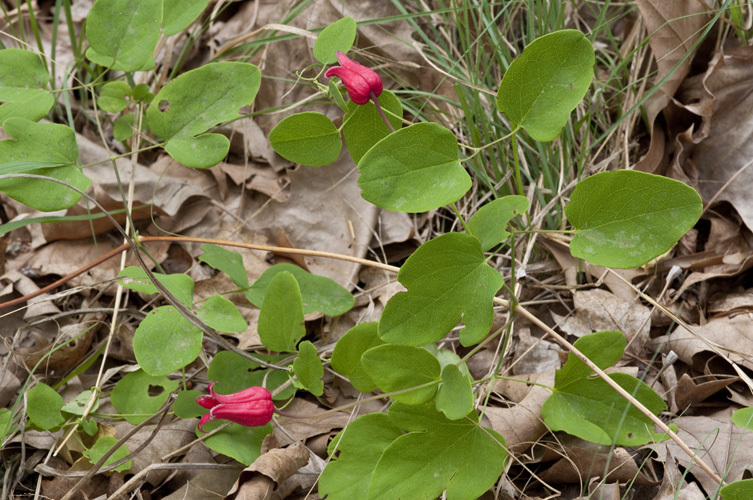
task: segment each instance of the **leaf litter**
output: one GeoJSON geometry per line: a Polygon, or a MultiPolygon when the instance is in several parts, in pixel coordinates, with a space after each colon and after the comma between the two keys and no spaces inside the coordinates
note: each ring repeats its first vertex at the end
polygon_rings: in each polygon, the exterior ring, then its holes
{"type": "MultiPolygon", "coordinates": [[[[729,422],[733,410],[753,403],[753,398],[731,363],[753,371],[749,271],[753,209],[748,195],[750,127],[750,50],[728,33],[695,44],[710,18],[701,3],[671,4],[641,0],[625,19],[646,25],[632,39],[626,27],[613,27],[626,52],[648,37],[644,66],[655,84],[670,76],[644,104],[648,123],[635,125],[623,154],[636,169],[665,174],[695,185],[708,205],[701,225],[675,254],[660,258],[650,267],[620,271],[632,287],[593,265],[576,261],[556,240],[538,239],[557,263],[546,273],[528,275],[522,301],[546,297],[536,312],[573,337],[599,330],[621,330],[629,336],[629,349],[615,369],[644,373],[671,405],[666,417],[678,426],[680,436],[730,482],[745,477],[751,434],[729,422]],[[666,316],[640,300],[637,288],[693,326],[667,329],[666,316]],[[672,265],[680,267],[680,278],[664,280],[672,265]]],[[[231,139],[230,157],[209,172],[180,167],[168,157],[144,152],[134,173],[128,161],[116,162],[121,181],[134,178],[134,205],[152,205],[133,212],[141,234],[156,235],[165,230],[187,235],[328,251],[354,257],[397,256],[436,233],[442,213],[410,218],[404,214],[384,213],[361,198],[353,164],[345,153],[329,168],[294,167],[269,148],[268,131],[285,115],[273,112],[235,121],[219,130],[231,139]]],[[[484,417],[505,439],[516,459],[498,488],[499,498],[540,498],[555,491],[565,498],[619,498],[627,491],[635,498],[702,498],[716,494],[716,484],[691,465],[686,454],[670,441],[642,448],[604,448],[546,429],[540,411],[550,391],[544,387],[500,379],[494,383],[484,417]]],[[[281,498],[304,498],[325,465],[327,443],[353,419],[344,412],[329,417],[298,420],[279,417],[274,440],[265,441],[262,455],[247,470],[152,470],[138,478],[160,498],[203,498],[207,487],[232,499],[254,494],[266,499],[273,490],[281,498]]],[[[109,307],[119,264],[113,258],[68,283],[82,289],[3,318],[1,401],[10,409],[38,355],[81,333],[80,326],[106,323],[102,310],[109,307]]],[[[2,270],[3,297],[30,293],[54,277],[68,274],[120,244],[106,219],[25,226],[10,233],[11,246],[2,270]]],[[[346,262],[307,256],[291,260],[313,273],[329,277],[355,293],[357,307],[340,318],[311,317],[305,327],[320,349],[332,344],[356,322],[378,318],[388,298],[402,291],[394,276],[346,262]]],[[[394,86],[454,96],[442,75],[429,68],[415,43],[416,25],[403,19],[360,26],[358,44],[395,75],[394,86]]],[[[189,68],[209,62],[210,54],[258,28],[276,22],[295,2],[244,1],[209,25],[192,49],[183,35],[169,42],[157,60],[169,66],[185,46],[189,68]]],[[[302,101],[312,94],[306,86],[295,85],[294,72],[308,66],[312,39],[300,37],[270,44],[252,59],[266,76],[254,105],[270,108],[302,101]]],[[[179,463],[227,464],[229,458],[211,453],[194,439],[192,419],[147,425],[124,444],[132,451],[148,443],[135,457],[131,475],[168,461],[171,453],[182,450],[179,463]]],[[[552,386],[554,372],[567,357],[536,327],[518,319],[514,344],[499,373],[552,386]]],[[[188,273],[195,281],[198,300],[233,287],[226,276],[199,263],[200,244],[149,243],[150,253],[165,270],[188,273]]],[[[354,2],[317,1],[289,25],[306,30],[322,27],[346,15],[362,21],[399,15],[391,3],[361,0],[354,2]]],[[[21,480],[27,486],[39,479],[43,495],[61,499],[76,480],[47,472],[51,470],[74,472],[90,469],[76,441],[67,441],[56,458],[21,480]]],[[[96,327],[39,366],[40,378],[55,381],[102,346],[106,331],[96,327]]],[[[120,377],[135,360],[127,348],[149,297],[132,292],[112,355],[123,364],[109,370],[104,380],[120,377]]],[[[328,374],[321,399],[294,398],[287,409],[310,415],[350,402],[359,395],[347,383],[328,374]]],[[[107,209],[123,208],[123,197],[111,166],[104,164],[86,168],[93,182],[89,192],[107,209]]],[[[85,165],[125,152],[118,142],[104,148],[92,123],[83,123],[76,138],[85,165]]],[[[49,452],[61,444],[63,434],[29,430],[9,441],[14,450],[49,452]]],[[[258,346],[258,310],[232,296],[250,327],[234,335],[242,349],[258,346]]],[[[273,263],[292,261],[283,255],[243,251],[243,267],[253,280],[273,263]]],[[[56,64],[58,87],[74,58],[64,21],[58,25],[56,64]]],[[[81,493],[92,496],[117,490],[128,478],[115,472],[96,476],[81,493]]],[[[502,346],[488,345],[471,368],[477,379],[494,370],[502,346]]],[[[68,401],[94,383],[94,374],[87,370],[70,379],[62,397],[68,401]]],[[[1,202],[9,220],[47,215],[3,197],[1,202]]],[[[92,2],[76,2],[71,25],[79,33],[92,2]]],[[[120,438],[134,426],[120,422],[100,428],[102,433],[120,438]]],[[[569,21],[575,24],[588,16],[568,3],[569,21]]],[[[58,215],[85,215],[91,209],[82,203],[58,215]]],[[[41,38],[49,54],[53,33],[45,24],[41,38]]],[[[385,410],[381,402],[361,406],[361,414],[385,410]]],[[[35,5],[35,16],[51,15],[49,5],[35,5]]],[[[445,345],[461,350],[455,334],[445,345]]],[[[204,345],[207,356],[217,353],[217,345],[204,345]]],[[[41,454],[33,454],[32,467],[42,463],[41,454]]],[[[9,5],[10,20],[18,17],[14,5],[9,5]]],[[[116,412],[105,403],[100,413],[116,412]]],[[[16,43],[3,33],[6,47],[16,43]]],[[[639,88],[638,98],[653,86],[639,88]]],[[[439,14],[422,14],[434,22],[439,14]]]]}

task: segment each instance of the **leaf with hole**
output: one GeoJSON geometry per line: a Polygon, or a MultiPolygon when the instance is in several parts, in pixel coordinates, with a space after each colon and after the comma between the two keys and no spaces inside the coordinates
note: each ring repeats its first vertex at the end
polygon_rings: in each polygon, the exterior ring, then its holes
{"type": "Polygon", "coordinates": [[[258,68],[251,64],[239,62],[218,62],[185,72],[163,87],[153,100],[146,114],[149,126],[153,132],[167,141],[166,151],[183,165],[196,168],[207,168],[219,162],[227,155],[229,144],[227,138],[218,134],[206,134],[208,130],[218,124],[240,118],[240,108],[252,103],[260,86],[261,74],[258,68]]]}
{"type": "MultiPolygon", "coordinates": [[[[603,380],[599,378],[591,378],[594,372],[571,352],[567,362],[555,375],[555,385],[553,393],[542,406],[542,415],[547,426],[554,431],[563,431],[600,445],[637,446],[666,439],[666,435],[652,431],[654,425],[652,421],[626,400],[603,380]]],[[[602,369],[614,365],[622,356],[626,344],[625,335],[618,331],[603,331],[581,337],[573,345],[602,369]]],[[[666,404],[649,386],[636,378],[623,373],[613,373],[608,376],[656,415],[666,409],[666,404]]]]}
{"type": "Polygon", "coordinates": [[[300,289],[295,277],[287,271],[283,271],[273,277],[266,291],[258,320],[258,330],[260,338],[265,347],[275,352],[295,352],[297,342],[305,335],[303,306],[302,306],[300,289]]]}
{"type": "MultiPolygon", "coordinates": [[[[77,165],[79,154],[75,132],[70,128],[62,124],[39,123],[22,118],[7,118],[3,125],[4,132],[12,138],[0,141],[0,175],[18,173],[32,174],[52,177],[70,184],[83,191],[91,184],[91,180],[83,174],[77,165]]],[[[53,211],[68,208],[81,200],[81,195],[60,184],[50,181],[38,179],[19,178],[0,180],[0,191],[12,198],[26,205],[41,211],[53,211]]]]}
{"type": "Polygon", "coordinates": [[[127,98],[132,96],[132,90],[129,84],[123,81],[112,81],[107,83],[101,88],[98,104],[102,110],[113,113],[118,113],[125,109],[129,102],[127,98]]]}
{"type": "Polygon", "coordinates": [[[10,48],[0,50],[0,102],[5,103],[0,106],[0,127],[6,119],[13,117],[20,117],[33,121],[37,121],[46,116],[54,104],[54,98],[47,88],[49,80],[49,74],[40,56],[29,50],[10,48]]]}
{"type": "Polygon", "coordinates": [[[352,17],[345,17],[326,27],[318,36],[313,47],[313,56],[320,62],[324,64],[331,64],[337,62],[337,51],[347,53],[352,46],[355,40],[357,27],[356,22],[352,17]]]}
{"type": "Polygon", "coordinates": [[[364,352],[374,347],[385,344],[378,335],[378,322],[361,323],[353,327],[342,337],[338,340],[332,353],[331,366],[335,371],[348,378],[353,386],[361,392],[366,393],[373,391],[376,386],[362,364],[361,359],[364,352]]]}
{"type": "Polygon", "coordinates": [[[551,141],[559,135],[571,112],[583,98],[592,80],[595,58],[593,46],[582,32],[575,30],[561,30],[539,37],[528,45],[520,56],[511,63],[504,76],[497,94],[497,109],[508,116],[515,126],[520,126],[527,131],[532,138],[538,141],[551,141]]]}
{"type": "Polygon", "coordinates": [[[249,287],[249,280],[244,266],[242,257],[239,253],[228,250],[220,246],[212,244],[202,244],[201,249],[205,252],[199,256],[199,260],[207,264],[213,268],[223,272],[228,275],[237,286],[244,289],[249,287]]]}
{"type": "Polygon", "coordinates": [[[390,407],[389,415],[396,426],[409,432],[398,437],[384,451],[377,464],[370,482],[368,496],[370,500],[385,500],[399,498],[438,498],[445,490],[447,500],[472,500],[480,497],[495,484],[504,470],[507,458],[504,438],[496,432],[468,419],[450,420],[434,409],[432,404],[413,406],[396,403],[390,407]]]}
{"type": "Polygon", "coordinates": [[[384,209],[405,212],[425,212],[458,201],[472,186],[471,178],[462,166],[458,156],[458,143],[451,131],[435,123],[423,122],[396,131],[378,142],[363,156],[358,164],[360,175],[358,182],[362,190],[363,198],[384,209]]]}
{"type": "MultiPolygon", "coordinates": [[[[350,100],[346,105],[347,112],[344,118],[343,135],[349,152],[354,162],[358,163],[368,150],[381,140],[388,136],[391,132],[379,114],[374,103],[370,101],[363,105],[359,105],[350,100]]],[[[390,91],[384,90],[378,99],[385,115],[395,130],[401,129],[402,124],[402,105],[397,97],[390,91]]]]}
{"type": "Polygon", "coordinates": [[[171,392],[178,388],[180,382],[176,380],[170,380],[163,376],[156,376],[150,375],[143,370],[138,370],[128,374],[117,383],[111,392],[111,402],[130,424],[137,425],[154,415],[166,402],[171,392]]]}
{"type": "Polygon", "coordinates": [[[314,275],[296,265],[287,263],[281,263],[273,266],[265,271],[253,284],[246,294],[247,299],[256,306],[261,308],[271,281],[278,273],[285,272],[292,274],[298,283],[302,300],[304,314],[309,314],[313,312],[321,312],[329,316],[339,316],[352,308],[355,302],[353,295],[346,289],[332,280],[326,277],[314,275]]]}
{"type": "Polygon", "coordinates": [[[290,116],[279,122],[269,134],[270,144],[279,155],[292,162],[314,167],[324,166],[333,163],[339,156],[342,146],[342,142],[339,132],[330,119],[321,113],[311,112],[302,112],[290,116]]]}
{"type": "Polygon", "coordinates": [[[398,279],[409,291],[396,294],[386,305],[379,323],[379,334],[384,341],[397,344],[422,345],[440,340],[461,321],[466,325],[460,332],[460,341],[465,347],[477,343],[490,331],[493,321],[493,298],[504,282],[500,273],[488,265],[481,250],[478,239],[467,234],[448,233],[425,243],[409,257],[398,273],[398,279]]]}
{"type": "Polygon", "coordinates": [[[162,3],[151,0],[99,0],[94,3],[86,19],[86,34],[89,44],[86,55],[91,61],[114,70],[128,72],[151,69],[155,63],[152,55],[160,35],[160,26],[162,19],[162,3]]]}
{"type": "Polygon", "coordinates": [[[579,182],[572,194],[570,202],[565,208],[565,214],[576,231],[570,245],[571,255],[601,266],[623,268],[633,268],[643,265],[669,250],[697,221],[703,209],[701,197],[694,189],[679,181],[638,171],[621,170],[596,174],[579,182]]]}
{"type": "Polygon", "coordinates": [[[38,383],[27,392],[27,406],[26,411],[29,418],[36,427],[42,430],[52,430],[62,425],[65,421],[61,413],[61,409],[64,403],[62,396],[49,386],[41,382],[38,383]]]}
{"type": "Polygon", "coordinates": [[[293,362],[293,370],[298,380],[296,385],[300,385],[300,387],[307,390],[315,396],[321,396],[323,393],[323,386],[322,377],[324,373],[322,362],[317,353],[315,346],[310,341],[302,341],[298,347],[298,356],[293,362]]]}
{"type": "Polygon", "coordinates": [[[529,204],[528,199],[522,196],[510,195],[492,201],[481,207],[469,220],[467,224],[471,234],[480,241],[482,251],[488,251],[506,239],[510,234],[507,230],[507,223],[517,215],[527,212],[529,204]]]}
{"type": "Polygon", "coordinates": [[[361,362],[366,372],[371,378],[376,386],[384,392],[403,391],[407,392],[391,396],[396,401],[411,404],[421,404],[433,398],[437,391],[438,382],[440,378],[440,365],[436,358],[426,350],[419,347],[386,344],[369,349],[362,355],[361,362]],[[417,387],[427,383],[427,387],[417,387]]]}
{"type": "Polygon", "coordinates": [[[172,306],[168,305],[158,307],[150,311],[141,322],[134,333],[133,348],[136,359],[146,373],[155,376],[165,375],[183,368],[192,362],[198,357],[202,346],[203,332],[194,325],[172,306]]]}

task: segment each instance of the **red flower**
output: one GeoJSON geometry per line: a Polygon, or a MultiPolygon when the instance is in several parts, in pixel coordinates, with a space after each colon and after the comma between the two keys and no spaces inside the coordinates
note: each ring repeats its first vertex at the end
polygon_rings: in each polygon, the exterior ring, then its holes
{"type": "Polygon", "coordinates": [[[209,385],[210,395],[197,397],[196,402],[210,411],[201,418],[198,431],[203,432],[202,428],[207,422],[217,419],[225,419],[246,426],[252,427],[264,425],[270,421],[275,411],[270,392],[264,387],[251,387],[234,394],[224,395],[216,394],[213,390],[214,383],[209,385]]]}
{"type": "Polygon", "coordinates": [[[342,80],[352,101],[359,105],[366,104],[372,97],[376,102],[376,98],[382,93],[383,85],[380,77],[376,72],[350,59],[344,53],[337,51],[337,57],[341,66],[334,67],[327,70],[324,75],[326,77],[337,76],[342,80]]]}

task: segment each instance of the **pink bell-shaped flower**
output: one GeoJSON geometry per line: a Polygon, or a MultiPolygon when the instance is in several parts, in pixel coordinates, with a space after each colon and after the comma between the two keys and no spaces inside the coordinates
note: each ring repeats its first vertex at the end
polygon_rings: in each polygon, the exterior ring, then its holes
{"type": "Polygon", "coordinates": [[[275,411],[270,391],[263,387],[251,387],[237,393],[226,395],[216,394],[213,390],[214,383],[209,385],[210,395],[197,397],[196,402],[202,407],[211,410],[202,417],[199,424],[199,431],[203,432],[202,427],[210,421],[217,419],[225,419],[246,426],[253,427],[265,425],[270,421],[275,411]]]}
{"type": "Polygon", "coordinates": [[[327,70],[324,75],[326,77],[336,76],[341,79],[352,101],[359,105],[367,104],[372,97],[374,100],[382,93],[383,87],[382,81],[378,74],[371,69],[351,60],[344,53],[337,51],[337,57],[340,65],[327,70]]]}

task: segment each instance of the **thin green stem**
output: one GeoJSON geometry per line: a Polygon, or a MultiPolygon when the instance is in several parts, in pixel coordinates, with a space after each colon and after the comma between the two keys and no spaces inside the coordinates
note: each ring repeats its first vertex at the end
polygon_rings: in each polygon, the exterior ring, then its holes
{"type": "Polygon", "coordinates": [[[395,132],[395,129],[386,117],[376,96],[372,90],[370,93],[370,98],[374,104],[379,114],[390,130],[391,132],[395,132]]]}
{"type": "Polygon", "coordinates": [[[464,229],[466,233],[470,234],[471,232],[468,227],[465,220],[464,219],[460,213],[454,201],[451,205],[451,206],[453,210],[460,222],[464,229]]]}
{"type": "Polygon", "coordinates": [[[512,137],[512,144],[513,154],[514,168],[516,188],[520,196],[525,196],[525,194],[520,171],[518,152],[517,143],[517,130],[516,128],[512,137]]]}

